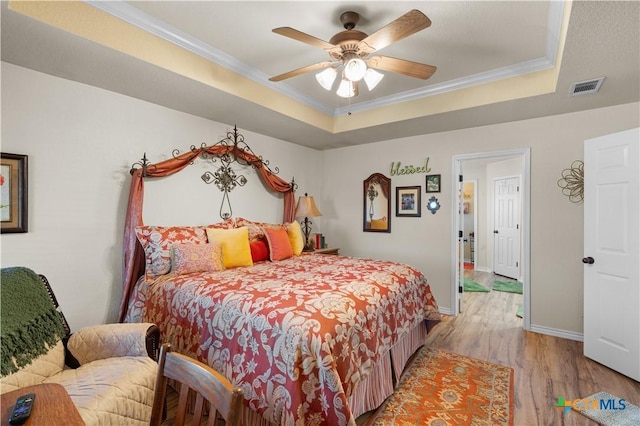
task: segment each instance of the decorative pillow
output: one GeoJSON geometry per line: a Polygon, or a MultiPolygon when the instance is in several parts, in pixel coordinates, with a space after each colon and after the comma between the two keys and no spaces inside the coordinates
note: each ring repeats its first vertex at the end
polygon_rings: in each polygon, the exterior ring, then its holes
{"type": "Polygon", "coordinates": [[[228,218],[221,222],[206,226],[206,228],[225,229],[234,229],[236,226],[236,220],[233,218],[228,218]]]}
{"type": "Polygon", "coordinates": [[[207,240],[206,232],[204,227],[173,227],[151,226],[138,226],[135,231],[138,239],[141,244],[145,254],[145,278],[148,283],[159,276],[164,275],[169,273],[171,269],[171,245],[179,243],[186,243],[205,244],[207,240]]]}
{"type": "Polygon", "coordinates": [[[222,245],[222,251],[223,261],[225,268],[229,268],[245,266],[253,266],[248,236],[248,228],[242,227],[233,229],[223,229],[207,228],[206,232],[209,242],[215,242],[222,245]]]}
{"type": "Polygon", "coordinates": [[[297,256],[301,254],[304,248],[306,242],[300,226],[299,222],[295,221],[290,223],[285,224],[288,236],[294,255],[297,256]]]}
{"type": "Polygon", "coordinates": [[[260,240],[250,241],[250,248],[252,259],[254,263],[269,260],[269,249],[267,243],[265,239],[258,239],[260,240]]]}
{"type": "Polygon", "coordinates": [[[281,228],[284,226],[281,224],[274,224],[259,222],[255,222],[241,217],[236,219],[236,227],[247,227],[249,231],[249,240],[252,241],[265,238],[265,235],[263,229],[266,228],[281,228]]]}
{"type": "Polygon", "coordinates": [[[270,259],[272,261],[284,260],[293,256],[293,250],[286,229],[282,228],[275,229],[269,228],[264,228],[264,232],[266,236],[269,247],[270,259]]]}
{"type": "Polygon", "coordinates": [[[172,246],[173,254],[173,263],[172,268],[177,275],[187,274],[197,272],[210,272],[221,271],[225,269],[222,257],[222,247],[219,243],[199,244],[188,243],[186,244],[175,244],[172,246]]]}

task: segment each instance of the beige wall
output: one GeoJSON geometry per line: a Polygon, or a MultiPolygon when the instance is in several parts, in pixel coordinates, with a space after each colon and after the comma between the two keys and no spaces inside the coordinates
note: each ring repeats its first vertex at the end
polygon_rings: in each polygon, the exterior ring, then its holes
{"type": "MultiPolygon", "coordinates": [[[[583,140],[640,126],[640,104],[634,103],[595,110],[394,140],[372,144],[324,151],[323,196],[324,231],[345,254],[377,258],[389,258],[411,264],[425,273],[441,307],[450,310],[452,280],[451,253],[452,157],[456,155],[531,148],[531,325],[536,330],[579,338],[582,332],[583,295],[582,284],[583,206],[570,203],[556,184],[563,169],[569,167],[574,160],[583,158],[583,140]],[[434,216],[424,208],[426,195],[423,190],[423,209],[421,218],[392,218],[392,234],[362,233],[362,198],[353,195],[362,193],[362,180],[375,171],[389,176],[390,162],[419,163],[430,157],[431,173],[441,173],[443,193],[437,194],[442,206],[434,216]]],[[[392,201],[395,202],[395,186],[425,185],[424,175],[392,176],[392,201]]]]}
{"type": "MultiPolygon", "coordinates": [[[[212,144],[223,138],[234,125],[218,123],[82,84],[60,79],[2,62],[2,151],[29,155],[29,233],[1,235],[1,266],[27,266],[48,277],[68,320],[73,328],[116,320],[121,296],[122,276],[122,236],[130,180],[129,169],[145,152],[152,163],[169,158],[174,147],[184,151],[203,142],[212,144]]],[[[221,192],[213,185],[205,185],[200,178],[205,169],[198,163],[170,179],[148,185],[149,203],[145,205],[144,218],[146,224],[206,224],[218,221],[221,192]]],[[[294,175],[300,191],[320,193],[320,155],[317,151],[242,130],[238,123],[240,131],[254,151],[280,169],[279,176],[289,181],[294,175]]],[[[282,221],[282,201],[266,193],[255,172],[250,169],[244,171],[248,184],[230,194],[234,214],[269,220],[282,221]]]]}

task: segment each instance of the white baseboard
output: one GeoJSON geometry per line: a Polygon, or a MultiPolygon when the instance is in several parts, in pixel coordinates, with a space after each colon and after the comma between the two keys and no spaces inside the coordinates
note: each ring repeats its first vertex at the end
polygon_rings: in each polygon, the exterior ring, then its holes
{"type": "Polygon", "coordinates": [[[477,266],[476,265],[475,270],[482,272],[492,273],[493,272],[491,268],[489,267],[477,266]]]}
{"type": "MultiPolygon", "coordinates": [[[[529,331],[561,338],[583,342],[583,334],[581,333],[541,326],[532,324],[529,331]]],[[[439,307],[439,313],[443,315],[454,315],[451,308],[447,308],[439,307]]]]}
{"type": "Polygon", "coordinates": [[[530,331],[542,334],[578,341],[583,342],[583,334],[575,332],[547,327],[535,325],[531,324],[530,331]]]}
{"type": "Polygon", "coordinates": [[[445,315],[455,315],[452,312],[451,308],[447,308],[439,307],[439,313],[445,315]]]}

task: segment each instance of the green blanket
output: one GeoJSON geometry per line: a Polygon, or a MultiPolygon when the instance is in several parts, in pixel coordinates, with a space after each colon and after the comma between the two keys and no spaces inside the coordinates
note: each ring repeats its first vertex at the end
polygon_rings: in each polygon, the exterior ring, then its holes
{"type": "Polygon", "coordinates": [[[11,267],[1,269],[0,288],[0,317],[1,377],[10,374],[29,364],[37,357],[44,354],[64,336],[64,331],[61,318],[38,275],[30,269],[22,267],[11,267]]]}

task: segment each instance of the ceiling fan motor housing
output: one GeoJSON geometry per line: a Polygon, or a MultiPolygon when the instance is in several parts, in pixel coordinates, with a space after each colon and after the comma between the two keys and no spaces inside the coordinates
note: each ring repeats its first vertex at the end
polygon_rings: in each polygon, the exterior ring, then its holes
{"type": "Polygon", "coordinates": [[[355,27],[358,22],[360,18],[359,14],[356,12],[350,11],[346,11],[340,15],[340,21],[343,25],[346,30],[351,30],[355,27]]]}

